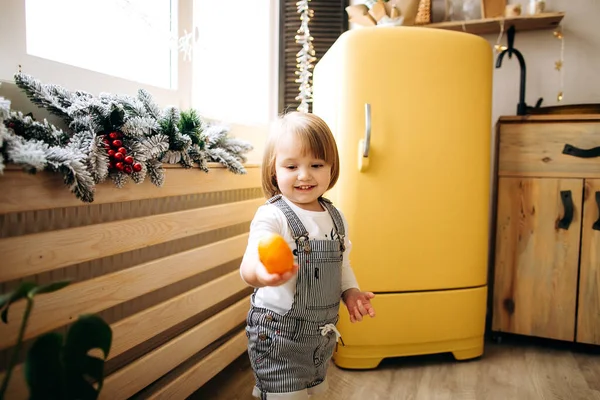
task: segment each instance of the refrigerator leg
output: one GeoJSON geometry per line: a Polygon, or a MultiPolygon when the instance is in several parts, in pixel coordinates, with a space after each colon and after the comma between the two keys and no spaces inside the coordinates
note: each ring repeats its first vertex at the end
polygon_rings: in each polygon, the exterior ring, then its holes
{"type": "Polygon", "coordinates": [[[483,353],[484,349],[483,348],[483,343],[479,346],[468,349],[460,350],[451,352],[456,360],[463,360],[474,359],[480,357],[483,353]]]}
{"type": "Polygon", "coordinates": [[[358,358],[339,356],[334,355],[334,362],[337,367],[344,369],[357,369],[361,370],[370,369],[374,369],[378,367],[381,362],[382,362],[383,358],[358,358]]]}

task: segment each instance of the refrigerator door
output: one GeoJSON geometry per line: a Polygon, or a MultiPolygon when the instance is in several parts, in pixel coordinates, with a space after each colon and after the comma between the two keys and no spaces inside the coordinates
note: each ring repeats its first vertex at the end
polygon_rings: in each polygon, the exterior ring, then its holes
{"type": "Polygon", "coordinates": [[[335,134],[341,158],[341,171],[338,183],[327,195],[344,212],[349,224],[349,233],[353,246],[350,256],[361,289],[378,292],[401,292],[476,287],[486,284],[487,269],[490,187],[492,73],[492,49],[486,40],[471,34],[419,27],[376,27],[356,29],[344,33],[316,66],[314,80],[314,113],[325,119],[335,134]]]}

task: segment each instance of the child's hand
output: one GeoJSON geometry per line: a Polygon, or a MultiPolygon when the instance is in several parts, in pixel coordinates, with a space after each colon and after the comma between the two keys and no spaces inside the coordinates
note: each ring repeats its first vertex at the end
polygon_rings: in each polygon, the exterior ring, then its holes
{"type": "Polygon", "coordinates": [[[351,323],[362,321],[362,317],[368,315],[372,318],[375,317],[375,311],[371,304],[370,300],[376,296],[371,292],[363,292],[355,288],[347,289],[342,295],[342,298],[349,312],[351,323]]]}
{"type": "Polygon", "coordinates": [[[294,263],[292,270],[281,274],[274,273],[272,274],[267,271],[263,264],[259,262],[256,267],[256,272],[255,270],[256,277],[260,284],[264,286],[279,286],[283,284],[289,280],[297,273],[298,269],[298,265],[294,263]]]}

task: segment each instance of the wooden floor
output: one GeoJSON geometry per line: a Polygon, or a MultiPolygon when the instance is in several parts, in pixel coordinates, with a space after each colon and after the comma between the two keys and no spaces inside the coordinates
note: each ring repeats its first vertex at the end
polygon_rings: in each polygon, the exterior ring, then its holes
{"type": "MultiPolygon", "coordinates": [[[[423,356],[386,360],[376,370],[364,371],[341,370],[332,364],[328,375],[330,390],[325,397],[329,400],[363,399],[374,400],[384,399],[407,400],[508,400],[562,399],[567,400],[600,400],[600,353],[597,348],[578,349],[550,344],[533,343],[529,340],[505,340],[501,343],[487,342],[484,356],[477,360],[458,362],[448,355],[423,356]]],[[[189,398],[195,400],[252,400],[251,391],[254,382],[246,353],[189,398]]]]}

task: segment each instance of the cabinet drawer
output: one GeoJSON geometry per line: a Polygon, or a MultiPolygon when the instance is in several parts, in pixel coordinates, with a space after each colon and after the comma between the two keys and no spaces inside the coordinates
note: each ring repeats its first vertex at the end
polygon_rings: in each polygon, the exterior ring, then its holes
{"type": "Polygon", "coordinates": [[[594,178],[600,178],[600,157],[585,158],[577,155],[578,150],[589,150],[600,146],[600,122],[556,122],[552,123],[511,123],[501,124],[499,132],[498,173],[501,176],[561,177],[594,178]],[[564,154],[565,145],[569,145],[576,149],[574,154],[564,154]]]}

